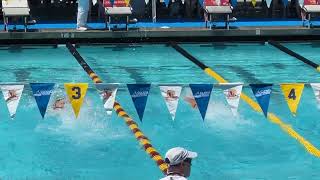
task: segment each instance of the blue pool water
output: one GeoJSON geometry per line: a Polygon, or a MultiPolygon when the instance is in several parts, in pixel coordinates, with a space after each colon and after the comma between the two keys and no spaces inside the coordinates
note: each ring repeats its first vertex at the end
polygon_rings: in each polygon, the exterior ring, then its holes
{"type": "MultiPolygon", "coordinates": [[[[133,118],[158,151],[164,156],[167,149],[176,146],[183,146],[198,153],[199,157],[193,162],[191,180],[231,179],[280,179],[319,179],[320,159],[309,154],[301,144],[263,116],[253,110],[244,101],[240,102],[238,117],[233,117],[225,101],[221,90],[214,88],[206,118],[203,122],[199,112],[191,108],[181,98],[175,121],[172,121],[156,84],[167,83],[177,83],[185,85],[189,83],[218,83],[168,45],[133,44],[129,45],[79,46],[78,51],[96,73],[107,83],[120,83],[121,87],[116,99],[133,118]],[[125,83],[153,83],[142,123],[139,120],[126,87],[125,83]]],[[[0,83],[13,82],[57,82],[56,92],[51,100],[46,117],[42,120],[29,86],[24,91],[15,120],[10,120],[3,97],[0,95],[0,164],[0,177],[4,179],[134,179],[148,180],[161,178],[162,174],[155,164],[141,148],[121,118],[114,113],[112,117],[107,117],[97,93],[90,79],[66,48],[62,46],[57,47],[31,46],[17,47],[0,47],[0,69],[3,74],[0,79],[0,83]],[[67,82],[88,82],[90,87],[78,119],[75,119],[71,107],[67,104],[65,110],[55,111],[51,108],[54,97],[64,96],[63,85],[67,82]]],[[[309,85],[305,87],[296,118],[291,115],[279,87],[280,82],[320,82],[319,73],[303,63],[267,44],[213,43],[202,44],[180,44],[183,48],[210,67],[230,82],[242,82],[246,84],[244,92],[253,98],[249,83],[275,83],[269,110],[279,116],[283,122],[287,123],[302,136],[316,147],[320,149],[320,124],[319,120],[320,108],[309,85]]],[[[319,63],[318,46],[305,44],[284,44],[295,50],[319,63]]],[[[187,93],[187,87],[182,94],[187,93]]]]}

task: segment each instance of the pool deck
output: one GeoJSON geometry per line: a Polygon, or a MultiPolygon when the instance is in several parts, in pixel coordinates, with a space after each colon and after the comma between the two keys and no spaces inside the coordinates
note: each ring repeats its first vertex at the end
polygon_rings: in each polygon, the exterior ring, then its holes
{"type": "Polygon", "coordinates": [[[0,31],[0,44],[33,43],[50,43],[79,42],[95,42],[100,43],[107,42],[157,42],[180,41],[214,41],[212,40],[223,41],[237,40],[244,41],[263,41],[272,39],[277,40],[320,40],[320,28],[310,28],[299,26],[274,26],[242,26],[232,27],[228,30],[223,28],[213,29],[209,29],[202,27],[136,27],[130,28],[128,32],[123,29],[110,31],[101,27],[99,28],[82,32],[69,27],[65,28],[57,28],[53,27],[49,28],[34,28],[27,32],[12,32],[0,31]]]}

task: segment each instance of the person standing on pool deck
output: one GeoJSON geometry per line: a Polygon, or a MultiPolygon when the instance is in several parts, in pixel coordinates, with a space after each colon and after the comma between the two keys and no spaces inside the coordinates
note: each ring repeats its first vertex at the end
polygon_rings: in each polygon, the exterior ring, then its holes
{"type": "MultiPolygon", "coordinates": [[[[88,0],[78,0],[78,4],[77,21],[77,30],[84,31],[86,31],[88,28],[87,23],[88,15],[90,4],[88,4],[92,1],[88,0]]],[[[98,0],[92,0],[94,5],[97,1],[98,0]]]]}
{"type": "Polygon", "coordinates": [[[176,147],[167,151],[166,155],[165,156],[165,161],[168,165],[169,167],[168,168],[166,177],[165,177],[159,180],[187,180],[186,178],[190,176],[191,168],[191,160],[197,157],[197,153],[195,152],[189,151],[181,147],[176,147]]]}

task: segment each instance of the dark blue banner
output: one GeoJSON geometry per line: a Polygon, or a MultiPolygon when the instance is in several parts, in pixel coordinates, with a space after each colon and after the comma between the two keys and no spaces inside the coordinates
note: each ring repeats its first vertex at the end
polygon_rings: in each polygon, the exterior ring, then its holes
{"type": "Polygon", "coordinates": [[[53,94],[53,89],[55,84],[53,83],[30,83],[31,88],[37,104],[40,112],[42,116],[43,119],[45,114],[52,92],[53,94]]]}
{"type": "Polygon", "coordinates": [[[149,93],[150,88],[150,84],[127,84],[128,89],[133,101],[135,107],[140,119],[141,122],[143,117],[143,116],[147,100],[149,93]]]}
{"type": "Polygon", "coordinates": [[[254,95],[255,96],[257,101],[261,108],[265,116],[267,117],[269,103],[272,91],[272,84],[250,84],[251,87],[254,95]]]}
{"type": "Polygon", "coordinates": [[[211,84],[191,84],[189,85],[191,89],[196,102],[201,115],[203,119],[204,120],[206,113],[207,109],[211,94],[212,88],[213,90],[213,85],[211,84]]]}

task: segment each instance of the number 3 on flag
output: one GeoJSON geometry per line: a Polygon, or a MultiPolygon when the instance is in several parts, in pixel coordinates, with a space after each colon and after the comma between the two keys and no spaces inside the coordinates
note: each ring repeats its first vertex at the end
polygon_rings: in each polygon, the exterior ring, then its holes
{"type": "Polygon", "coordinates": [[[71,104],[73,109],[76,116],[77,118],[79,113],[83,102],[84,98],[85,97],[88,86],[88,84],[86,83],[67,83],[65,84],[64,84],[66,92],[69,98],[69,100],[71,104]]]}

